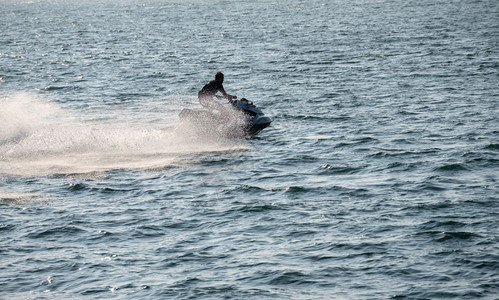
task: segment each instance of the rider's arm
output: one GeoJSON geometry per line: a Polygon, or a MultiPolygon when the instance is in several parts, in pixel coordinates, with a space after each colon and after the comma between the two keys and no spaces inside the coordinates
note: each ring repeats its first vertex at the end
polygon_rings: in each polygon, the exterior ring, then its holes
{"type": "Polygon", "coordinates": [[[220,93],[221,92],[223,96],[223,98],[229,99],[227,100],[232,100],[232,99],[236,97],[231,95],[230,95],[226,93],[222,85],[221,85],[219,89],[220,93]]]}

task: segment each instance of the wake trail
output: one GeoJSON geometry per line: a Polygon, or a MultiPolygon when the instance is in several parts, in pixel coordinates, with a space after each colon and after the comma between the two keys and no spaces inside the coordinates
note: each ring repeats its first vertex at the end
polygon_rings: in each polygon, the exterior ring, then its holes
{"type": "Polygon", "coordinates": [[[106,123],[85,122],[80,120],[74,114],[55,103],[30,94],[19,93],[0,98],[0,125],[0,174],[28,176],[38,176],[58,174],[71,174],[101,172],[116,169],[154,169],[196,162],[203,153],[229,151],[240,151],[248,148],[244,143],[231,141],[225,139],[195,135],[189,126],[177,126],[173,124],[166,129],[153,128],[146,122],[134,121],[132,126],[127,123],[110,124],[106,123]]]}

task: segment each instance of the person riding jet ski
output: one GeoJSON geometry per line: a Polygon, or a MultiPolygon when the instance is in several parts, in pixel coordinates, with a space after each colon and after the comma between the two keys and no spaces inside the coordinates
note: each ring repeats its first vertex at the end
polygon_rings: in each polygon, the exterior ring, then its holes
{"type": "Polygon", "coordinates": [[[225,111],[225,107],[216,101],[215,102],[214,97],[219,98],[225,98],[229,100],[237,99],[237,97],[226,93],[223,86],[224,76],[220,71],[215,74],[215,80],[210,81],[205,85],[203,87],[198,93],[198,98],[201,105],[211,110],[215,109],[221,111],[221,112],[225,111]],[[216,94],[219,92],[222,93],[222,96],[216,94]]]}
{"type": "Polygon", "coordinates": [[[268,117],[250,101],[244,98],[240,100],[234,100],[238,97],[227,94],[224,89],[223,84],[224,76],[221,72],[217,72],[215,76],[215,80],[209,82],[199,91],[198,96],[200,104],[208,110],[197,110],[186,108],[182,109],[179,115],[179,119],[187,123],[194,124],[196,128],[204,134],[210,134],[214,133],[220,136],[233,137],[244,137],[253,136],[271,124],[272,120],[268,117]],[[215,96],[217,98],[225,98],[229,100],[230,106],[225,106],[214,100],[215,96]],[[223,95],[221,96],[216,94],[219,92],[223,95]]]}

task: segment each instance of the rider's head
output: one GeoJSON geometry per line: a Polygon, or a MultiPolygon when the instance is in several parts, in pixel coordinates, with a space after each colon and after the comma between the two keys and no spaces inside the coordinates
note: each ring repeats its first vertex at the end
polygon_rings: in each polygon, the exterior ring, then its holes
{"type": "Polygon", "coordinates": [[[222,72],[217,72],[215,75],[215,80],[222,82],[223,82],[224,78],[224,76],[222,72]]]}

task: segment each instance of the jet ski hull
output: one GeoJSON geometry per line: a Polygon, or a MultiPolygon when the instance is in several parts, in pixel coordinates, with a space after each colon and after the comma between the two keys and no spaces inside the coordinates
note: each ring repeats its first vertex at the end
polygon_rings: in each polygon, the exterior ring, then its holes
{"type": "Polygon", "coordinates": [[[264,114],[250,102],[246,100],[238,100],[231,102],[233,107],[228,109],[224,112],[211,111],[205,110],[195,110],[184,108],[179,115],[180,120],[188,122],[203,133],[212,133],[223,136],[232,137],[243,137],[254,136],[264,129],[271,125],[272,120],[264,114]]]}

